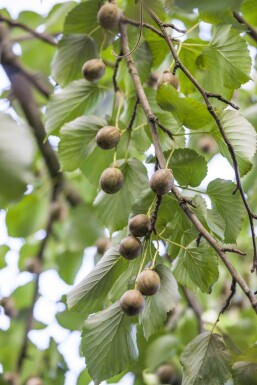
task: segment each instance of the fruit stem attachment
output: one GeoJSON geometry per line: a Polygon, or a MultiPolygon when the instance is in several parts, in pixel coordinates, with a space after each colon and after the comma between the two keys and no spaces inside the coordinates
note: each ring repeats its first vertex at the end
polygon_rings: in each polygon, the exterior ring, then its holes
{"type": "Polygon", "coordinates": [[[136,43],[134,47],[131,51],[124,55],[117,55],[113,49],[111,52],[115,57],[116,57],[120,59],[125,58],[131,55],[137,48],[140,42],[142,36],[143,28],[143,8],[142,1],[140,1],[140,22],[139,27],[140,29],[138,38],[136,43]]]}
{"type": "MultiPolygon", "coordinates": [[[[174,69],[175,70],[174,66],[175,68],[175,62],[174,58],[173,58],[172,62],[169,68],[169,72],[173,73],[174,69]]],[[[179,41],[177,51],[177,56],[179,56],[182,46],[183,45],[182,41],[179,41]]]]}
{"type": "Polygon", "coordinates": [[[123,106],[124,98],[125,97],[121,96],[117,112],[115,121],[115,125],[118,129],[119,127],[119,120],[121,112],[122,106],[123,106]]]}
{"type": "Polygon", "coordinates": [[[150,269],[153,269],[155,266],[157,257],[159,250],[159,242],[157,239],[156,243],[157,242],[158,247],[155,252],[152,262],[151,267],[150,265],[150,269]]]}
{"type": "Polygon", "coordinates": [[[184,246],[180,244],[170,240],[166,238],[161,236],[162,232],[161,234],[157,233],[158,236],[163,240],[171,244],[175,244],[174,245],[184,249],[184,250],[188,251],[187,247],[184,246]]]}
{"type": "Polygon", "coordinates": [[[143,256],[142,261],[139,268],[138,273],[137,273],[134,287],[136,290],[137,284],[137,279],[139,275],[143,269],[145,262],[147,254],[149,247],[150,242],[148,238],[147,240],[144,241],[143,250],[143,254],[142,252],[143,256]]]}

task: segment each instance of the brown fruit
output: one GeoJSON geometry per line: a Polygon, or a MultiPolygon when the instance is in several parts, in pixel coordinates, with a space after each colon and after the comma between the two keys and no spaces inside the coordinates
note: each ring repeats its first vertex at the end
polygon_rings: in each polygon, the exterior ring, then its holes
{"type": "Polygon", "coordinates": [[[142,237],[149,233],[151,229],[151,220],[147,215],[143,214],[140,214],[135,216],[129,220],[129,231],[136,237],[142,237]]]}
{"type": "Polygon", "coordinates": [[[98,59],[92,59],[86,62],[85,62],[82,68],[82,73],[85,79],[92,82],[99,80],[104,76],[105,72],[105,65],[102,60],[98,59]]]}
{"type": "Polygon", "coordinates": [[[109,194],[113,194],[119,191],[121,188],[124,182],[124,178],[122,173],[118,168],[114,167],[110,167],[110,168],[105,169],[100,178],[100,185],[103,191],[109,194]]]}
{"type": "Polygon", "coordinates": [[[141,272],[137,279],[137,287],[140,292],[144,295],[149,296],[153,295],[159,290],[160,286],[160,278],[158,274],[154,271],[149,269],[142,272],[141,272]]]}
{"type": "Polygon", "coordinates": [[[158,169],[152,176],[150,180],[150,186],[153,192],[158,195],[164,195],[168,193],[170,191],[174,184],[174,179],[173,175],[170,170],[166,169],[158,169]]]}
{"type": "Polygon", "coordinates": [[[198,144],[198,146],[201,151],[207,154],[212,154],[216,152],[217,150],[217,145],[215,139],[211,136],[203,136],[199,139],[198,144]]]}
{"type": "Polygon", "coordinates": [[[157,371],[157,376],[161,384],[171,384],[173,380],[174,374],[174,368],[169,364],[164,364],[160,366],[157,371]]]}
{"type": "Polygon", "coordinates": [[[102,237],[98,239],[96,243],[97,251],[98,253],[102,255],[110,248],[111,244],[111,243],[110,239],[106,238],[107,237],[102,237]]]}
{"type": "Polygon", "coordinates": [[[15,304],[12,298],[10,297],[5,297],[1,299],[0,305],[3,307],[4,311],[4,312],[8,317],[13,318],[17,317],[18,313],[17,308],[16,310],[15,304]]]}
{"type": "Polygon", "coordinates": [[[3,377],[6,382],[11,385],[16,385],[20,384],[20,378],[18,373],[14,372],[7,372],[3,374],[3,377]]]}
{"type": "Polygon", "coordinates": [[[26,385],[43,385],[43,382],[41,378],[37,377],[32,377],[28,379],[26,383],[26,385]]]}
{"type": "Polygon", "coordinates": [[[116,147],[120,139],[120,129],[114,126],[105,126],[100,129],[97,133],[96,138],[96,142],[99,147],[106,150],[116,147]]]}
{"type": "Polygon", "coordinates": [[[129,316],[133,316],[137,315],[142,312],[143,308],[144,308],[145,302],[144,298],[141,293],[137,290],[127,290],[120,299],[120,305],[122,310],[125,314],[129,316]]]}
{"type": "Polygon", "coordinates": [[[41,269],[41,265],[38,259],[34,257],[35,258],[31,257],[32,258],[28,258],[25,263],[25,271],[27,271],[31,273],[38,274],[40,273],[41,269]]]}
{"type": "Polygon", "coordinates": [[[121,15],[121,11],[116,4],[107,2],[100,9],[97,16],[97,19],[99,23],[102,27],[106,29],[113,30],[117,28],[121,15]]]}
{"type": "Polygon", "coordinates": [[[138,239],[133,236],[128,236],[123,239],[122,240],[119,247],[119,251],[122,256],[126,259],[129,260],[133,260],[137,258],[141,253],[142,247],[142,245],[139,239],[138,239]]]}
{"type": "Polygon", "coordinates": [[[176,89],[178,89],[179,85],[179,82],[178,77],[167,71],[165,71],[161,76],[158,82],[158,87],[159,87],[163,84],[167,83],[171,85],[176,89]]]}

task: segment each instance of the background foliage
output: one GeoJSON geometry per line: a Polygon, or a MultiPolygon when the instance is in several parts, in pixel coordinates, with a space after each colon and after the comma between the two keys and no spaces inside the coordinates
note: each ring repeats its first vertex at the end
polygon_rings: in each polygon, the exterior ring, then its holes
{"type": "MultiPolygon", "coordinates": [[[[161,289],[156,295],[147,299],[144,311],[138,318],[128,318],[122,313],[118,301],[122,294],[133,286],[141,261],[128,262],[118,253],[118,243],[128,232],[127,221],[132,214],[154,213],[155,203],[148,181],[154,170],[155,156],[151,134],[142,106],[137,102],[135,89],[125,60],[117,60],[111,51],[120,52],[120,36],[117,31],[105,31],[97,22],[98,0],[58,3],[45,15],[23,10],[15,21],[5,8],[0,11],[0,43],[2,68],[11,83],[1,94],[0,165],[0,207],[8,232],[8,239],[0,247],[0,276],[3,281],[11,277],[11,282],[0,290],[1,299],[0,361],[3,371],[0,377],[0,384],[28,384],[31,377],[41,378],[44,385],[63,384],[70,369],[80,374],[75,383],[86,385],[92,381],[114,383],[157,385],[159,381],[156,372],[161,364],[170,363],[174,368],[176,384],[257,385],[257,332],[256,315],[245,293],[238,287],[234,294],[236,276],[231,287],[231,275],[209,243],[199,236],[199,231],[185,214],[171,192],[163,198],[157,216],[156,229],[144,266],[159,247],[155,268],[161,279],[161,289]],[[109,195],[99,189],[99,179],[102,172],[113,163],[115,158],[125,178],[124,186],[117,194],[109,195]],[[122,134],[117,150],[102,151],[96,144],[95,137],[98,130],[107,124],[118,125],[122,134]],[[82,79],[81,68],[85,61],[101,57],[106,64],[106,75],[97,84],[82,79]],[[74,342],[71,347],[72,359],[61,345],[83,328],[80,352],[87,364],[75,369],[78,345],[74,342]],[[44,301],[44,287],[51,285],[49,272],[54,274],[53,285],[48,289],[54,293],[54,317],[41,323],[40,315],[48,312],[49,301],[44,301]],[[112,238],[112,248],[102,256],[96,250],[96,241],[103,236],[112,238]],[[229,295],[233,296],[230,308],[222,316],[213,330],[214,324],[229,295]]],[[[157,129],[161,145],[180,192],[193,202],[192,211],[227,253],[227,259],[253,292],[257,290],[256,274],[251,274],[253,245],[246,208],[234,177],[235,162],[214,119],[192,81],[192,77],[207,94],[226,136],[233,147],[238,164],[238,173],[252,213],[257,213],[257,169],[256,156],[257,102],[256,69],[257,25],[257,0],[192,1],[156,0],[147,4],[164,23],[171,23],[187,33],[168,28],[180,61],[191,74],[191,79],[178,67],[179,90],[167,84],[157,88],[157,80],[165,70],[173,70],[175,64],[165,39],[152,29],[143,28],[143,35],[133,57],[147,98],[155,116],[165,129],[157,129]],[[223,167],[228,169],[233,180],[223,178],[223,167]]],[[[132,0],[116,0],[126,18],[138,21],[139,5],[132,0]]],[[[127,21],[129,47],[133,47],[138,37],[139,26],[127,21]]],[[[145,9],[144,21],[160,30],[145,9]]]]}

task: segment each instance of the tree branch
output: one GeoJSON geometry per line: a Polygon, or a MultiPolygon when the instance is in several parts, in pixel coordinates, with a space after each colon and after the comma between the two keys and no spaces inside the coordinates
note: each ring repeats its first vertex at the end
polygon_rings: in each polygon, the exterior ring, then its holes
{"type": "Polygon", "coordinates": [[[199,334],[203,333],[205,329],[204,328],[204,323],[202,319],[202,310],[198,302],[191,292],[186,288],[184,287],[182,287],[183,292],[189,306],[193,311],[196,317],[198,324],[198,330],[199,334]]]}
{"type": "Polygon", "coordinates": [[[26,25],[15,20],[13,20],[6,18],[1,15],[0,16],[0,22],[4,22],[8,24],[11,27],[16,27],[24,30],[29,33],[33,36],[45,42],[54,46],[58,45],[52,36],[45,33],[36,32],[38,31],[32,29],[26,25]]]}
{"type": "MultiPolygon", "coordinates": [[[[21,373],[24,361],[27,357],[27,354],[29,342],[28,333],[33,329],[34,312],[35,304],[38,298],[39,280],[41,272],[43,260],[44,252],[46,248],[47,244],[52,232],[52,229],[55,218],[55,214],[50,210],[50,212],[46,227],[46,234],[44,238],[41,242],[36,258],[40,267],[39,271],[40,272],[36,273],[35,284],[32,300],[28,315],[27,315],[25,328],[22,345],[18,357],[16,365],[16,373],[19,374],[21,373]]],[[[55,185],[52,192],[51,203],[56,202],[61,191],[59,187],[55,185]]]]}
{"type": "Polygon", "coordinates": [[[247,32],[249,36],[251,36],[257,43],[257,31],[245,20],[243,16],[238,13],[239,12],[234,11],[233,14],[233,15],[239,23],[246,25],[247,29],[247,32]]]}
{"type": "MultiPolygon", "coordinates": [[[[257,268],[257,250],[255,238],[255,231],[254,227],[253,220],[256,216],[252,212],[248,204],[243,188],[241,181],[238,164],[235,152],[233,147],[231,143],[226,134],[219,117],[214,110],[212,104],[210,103],[208,94],[182,63],[181,63],[179,59],[176,51],[164,26],[162,22],[158,17],[153,11],[149,10],[149,13],[153,19],[159,27],[165,39],[174,59],[176,67],[181,69],[182,71],[192,83],[198,90],[202,96],[209,112],[212,116],[216,123],[217,127],[218,127],[223,139],[226,144],[231,156],[235,173],[237,188],[239,191],[244,205],[248,215],[250,226],[252,238],[253,250],[254,253],[253,258],[253,263],[251,271],[254,272],[257,268]]],[[[221,97],[224,100],[225,99],[221,97]]]]}
{"type": "MultiPolygon", "coordinates": [[[[237,282],[248,298],[256,314],[257,314],[257,300],[245,281],[237,272],[223,251],[222,248],[212,236],[205,228],[194,213],[189,208],[187,204],[185,203],[184,198],[180,193],[175,185],[171,190],[179,202],[181,207],[190,220],[194,225],[198,231],[214,249],[220,257],[232,276],[237,282]]],[[[165,168],[166,162],[164,155],[162,151],[158,134],[153,114],[145,93],[135,64],[130,54],[126,59],[128,69],[141,104],[145,113],[151,133],[157,159],[161,168],[165,168]]],[[[121,46],[123,53],[126,54],[130,52],[127,35],[127,29],[125,24],[120,22],[121,46]]]]}
{"type": "Polygon", "coordinates": [[[57,157],[48,140],[45,141],[46,133],[41,119],[40,112],[32,91],[31,85],[26,76],[15,55],[13,54],[11,45],[9,43],[9,38],[4,29],[0,27],[1,63],[10,81],[14,95],[17,99],[30,126],[36,139],[38,146],[43,157],[54,186],[58,186],[66,191],[66,196],[71,205],[76,205],[81,203],[81,199],[76,192],[67,187],[63,175],[60,171],[60,166],[57,157]]]}

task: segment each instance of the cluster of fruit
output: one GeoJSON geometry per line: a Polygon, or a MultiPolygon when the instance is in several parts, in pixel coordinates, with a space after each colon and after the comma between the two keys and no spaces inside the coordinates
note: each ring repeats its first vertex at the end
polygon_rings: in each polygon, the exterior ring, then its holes
{"type": "MultiPolygon", "coordinates": [[[[131,316],[138,315],[143,310],[145,303],[144,296],[150,296],[155,294],[160,288],[160,277],[155,271],[150,268],[145,270],[138,275],[136,282],[136,288],[126,291],[120,299],[120,304],[121,308],[126,315],[131,316]]],[[[123,239],[120,244],[119,249],[120,254],[127,260],[133,260],[141,254],[142,248],[142,242],[137,238],[148,236],[152,230],[152,221],[146,214],[140,214],[130,218],[128,226],[131,234],[123,239]]],[[[153,175],[150,180],[150,186],[152,190],[157,196],[161,196],[167,194],[173,186],[174,180],[173,176],[170,170],[166,169],[158,169],[153,175]]]]}

